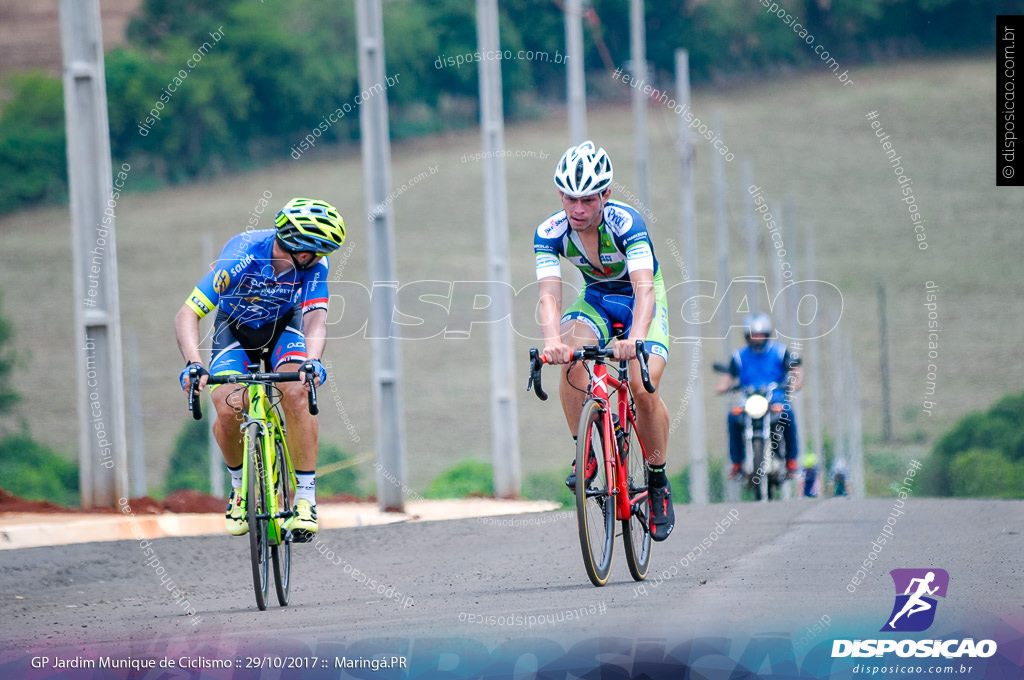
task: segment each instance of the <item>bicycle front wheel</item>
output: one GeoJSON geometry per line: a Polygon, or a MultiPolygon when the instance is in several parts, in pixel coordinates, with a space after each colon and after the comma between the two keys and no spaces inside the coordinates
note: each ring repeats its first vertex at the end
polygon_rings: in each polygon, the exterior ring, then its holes
{"type": "MultiPolygon", "coordinates": [[[[284,538],[284,532],[280,527],[277,532],[282,538],[277,545],[271,546],[271,553],[277,597],[280,605],[286,607],[289,603],[290,592],[291,540],[284,538]]],[[[291,507],[291,501],[293,489],[292,474],[287,464],[284,448],[280,440],[275,440],[276,468],[275,491],[277,498],[277,511],[287,517],[291,507]]],[[[282,524],[284,520],[276,519],[274,521],[282,524]]]]}
{"type": "Polygon", "coordinates": [[[650,510],[648,491],[648,468],[635,431],[631,429],[630,434],[626,441],[627,471],[627,486],[631,510],[629,519],[621,521],[626,560],[629,570],[635,581],[643,581],[648,573],[651,559],[650,510]]]}
{"type": "Polygon", "coordinates": [[[769,448],[764,439],[757,438],[751,441],[753,471],[751,482],[754,489],[756,500],[761,501],[765,501],[769,500],[768,462],[765,456],[770,455],[769,448]]]}
{"type": "Polygon", "coordinates": [[[592,399],[584,404],[578,429],[576,460],[576,497],[578,528],[584,563],[588,576],[595,586],[603,586],[608,580],[613,557],[615,514],[615,503],[611,491],[612,482],[607,477],[606,449],[614,444],[605,440],[604,422],[605,412],[602,403],[592,399]]]}
{"type": "Polygon", "coordinates": [[[263,442],[259,424],[253,423],[246,428],[247,499],[246,503],[250,542],[250,548],[253,582],[257,606],[261,611],[267,608],[269,596],[269,576],[268,569],[269,543],[267,518],[268,508],[263,442]]]}

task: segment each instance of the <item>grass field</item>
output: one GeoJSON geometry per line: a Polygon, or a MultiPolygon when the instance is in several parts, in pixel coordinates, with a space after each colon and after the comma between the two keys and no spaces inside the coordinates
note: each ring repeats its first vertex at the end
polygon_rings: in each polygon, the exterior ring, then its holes
{"type": "MultiPolygon", "coordinates": [[[[1024,191],[995,187],[993,107],[995,84],[993,64],[983,58],[865,67],[852,74],[854,83],[845,87],[827,72],[694,93],[693,112],[708,122],[720,114],[720,136],[737,157],[726,166],[733,275],[771,275],[767,231],[761,227],[761,271],[748,272],[742,255],[744,202],[743,160],[750,159],[757,183],[771,204],[791,203],[799,235],[809,222],[815,225],[818,277],[839,287],[843,301],[838,331],[848,338],[859,366],[865,438],[874,447],[881,429],[876,291],[879,282],[887,287],[895,442],[885,448],[919,454],[956,419],[1024,385],[1024,367],[1014,357],[1024,327],[1020,277],[1024,191]],[[923,217],[928,249],[920,250],[895,176],[866,115],[873,110],[900,156],[923,217]],[[929,361],[925,285],[930,280],[939,286],[937,309],[941,330],[937,355],[929,361]],[[936,366],[932,416],[922,413],[927,364],[936,366]]],[[[159,488],[175,436],[187,416],[177,381],[181,363],[173,338],[172,317],[206,267],[201,258],[207,233],[216,248],[245,226],[265,191],[273,196],[259,226],[270,226],[273,210],[293,195],[320,196],[337,204],[347,220],[349,239],[332,266],[332,280],[368,283],[366,208],[359,155],[352,148],[305,156],[247,174],[167,190],[124,195],[117,206],[117,245],[123,325],[138,332],[149,484],[159,488]]],[[[25,397],[20,412],[37,438],[74,457],[77,435],[68,214],[65,207],[50,207],[0,217],[0,283],[4,313],[15,320],[23,362],[14,384],[25,397]]],[[[408,186],[394,199],[399,280],[481,281],[485,276],[481,162],[462,157],[480,150],[477,130],[393,145],[392,187],[408,186]]],[[[489,461],[488,353],[487,326],[477,324],[468,340],[437,338],[402,341],[409,484],[420,491],[443,469],[464,458],[489,461]]],[[[534,280],[531,242],[535,226],[559,207],[549,176],[567,141],[565,117],[558,112],[547,119],[506,128],[506,148],[524,152],[507,160],[512,284],[520,289],[534,280]]],[[[355,336],[330,341],[327,353],[336,382],[322,393],[321,437],[359,455],[372,456],[374,442],[368,341],[355,336]]],[[[524,474],[547,470],[559,475],[572,459],[571,442],[556,402],[541,403],[525,392],[527,348],[539,343],[530,295],[516,301],[517,395],[524,474]]],[[[669,287],[683,279],[669,242],[681,241],[677,115],[655,102],[649,109],[652,238],[669,287]]],[[[617,181],[636,194],[631,109],[625,105],[589,109],[588,133],[613,156],[617,181]]],[[[700,267],[692,278],[715,279],[711,168],[713,150],[705,143],[696,153],[700,267]]],[[[724,402],[709,393],[715,379],[708,366],[704,376],[711,456],[725,456],[724,402]]],[[[662,386],[672,417],[680,410],[688,369],[677,350],[662,386]]],[[[670,468],[676,473],[688,461],[686,428],[679,428],[670,441],[670,468]]],[[[829,413],[832,391],[826,341],[811,344],[810,356],[826,365],[823,407],[829,413]]],[[[705,363],[722,358],[720,342],[710,341],[705,363]]],[[[330,318],[342,327],[342,304],[333,304],[330,318]]],[[[372,463],[361,465],[371,479],[372,463]]]]}

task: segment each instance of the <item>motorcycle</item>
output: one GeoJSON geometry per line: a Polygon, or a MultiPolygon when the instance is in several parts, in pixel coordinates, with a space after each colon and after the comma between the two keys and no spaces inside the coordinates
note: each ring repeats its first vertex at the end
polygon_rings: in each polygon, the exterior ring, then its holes
{"type": "MultiPolygon", "coordinates": [[[[742,387],[734,386],[729,391],[740,393],[740,398],[731,409],[731,415],[743,417],[743,437],[745,454],[741,469],[741,484],[752,490],[757,500],[766,501],[780,498],[780,493],[789,489],[783,485],[787,480],[785,440],[782,433],[784,409],[784,403],[772,400],[773,393],[779,388],[778,382],[763,385],[742,387]]],[[[716,363],[712,365],[716,372],[729,373],[728,365],[716,363]]]]}

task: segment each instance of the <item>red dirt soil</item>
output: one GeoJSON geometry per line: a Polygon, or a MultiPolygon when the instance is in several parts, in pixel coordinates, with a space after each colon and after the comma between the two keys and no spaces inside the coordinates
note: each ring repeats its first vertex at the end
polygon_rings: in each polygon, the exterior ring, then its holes
{"type": "MultiPolygon", "coordinates": [[[[191,490],[180,490],[169,494],[161,503],[148,496],[129,499],[127,504],[135,514],[159,514],[164,512],[185,513],[212,513],[223,512],[226,500],[191,490]]],[[[0,513],[14,512],[31,513],[120,513],[121,507],[107,508],[94,508],[90,510],[57,505],[48,501],[34,501],[22,499],[0,489],[0,513]]]]}

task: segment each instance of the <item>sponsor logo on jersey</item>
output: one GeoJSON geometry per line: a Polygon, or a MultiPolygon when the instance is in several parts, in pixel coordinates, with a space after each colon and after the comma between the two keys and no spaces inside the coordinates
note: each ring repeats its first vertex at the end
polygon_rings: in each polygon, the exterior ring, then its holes
{"type": "Polygon", "coordinates": [[[197,307],[202,310],[204,314],[208,314],[210,311],[209,307],[198,297],[200,296],[193,295],[190,299],[193,304],[197,307]]]}
{"type": "Polygon", "coordinates": [[[545,224],[540,226],[539,233],[542,238],[552,238],[558,235],[564,231],[564,226],[566,222],[566,218],[564,216],[561,218],[552,218],[545,224]]]}
{"type": "Polygon", "coordinates": [[[544,253],[538,253],[536,256],[536,265],[538,269],[543,269],[551,267],[557,267],[559,264],[558,259],[556,256],[544,253]]]}
{"type": "Polygon", "coordinates": [[[219,294],[223,294],[227,289],[230,283],[230,276],[227,270],[221,269],[215,273],[213,283],[214,290],[219,294]]]}
{"type": "Polygon", "coordinates": [[[648,234],[646,230],[639,230],[625,237],[623,241],[623,246],[627,247],[631,244],[639,240],[648,240],[648,234]]]}
{"type": "Polygon", "coordinates": [[[236,276],[248,266],[256,258],[251,254],[246,254],[244,258],[233,267],[231,268],[230,273],[231,276],[236,276]]]}
{"type": "Polygon", "coordinates": [[[629,230],[632,226],[632,217],[625,211],[617,209],[613,207],[608,207],[605,212],[605,222],[615,230],[617,234],[621,234],[629,230]]]}
{"type": "Polygon", "coordinates": [[[633,245],[628,248],[626,254],[627,259],[631,261],[641,260],[652,257],[652,252],[650,246],[646,242],[642,242],[633,245]]]}

